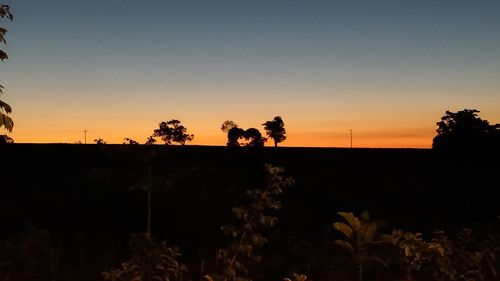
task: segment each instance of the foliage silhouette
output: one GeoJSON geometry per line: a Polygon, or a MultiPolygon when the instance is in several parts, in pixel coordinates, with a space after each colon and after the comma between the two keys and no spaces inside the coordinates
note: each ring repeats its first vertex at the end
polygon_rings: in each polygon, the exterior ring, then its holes
{"type": "Polygon", "coordinates": [[[45,280],[56,280],[56,276],[58,272],[59,268],[60,251],[53,246],[48,231],[39,229],[31,225],[26,225],[22,233],[19,234],[11,239],[4,242],[0,242],[0,280],[5,281],[15,280],[20,281],[45,280]]]}
{"type": "Polygon", "coordinates": [[[186,266],[180,261],[181,255],[177,247],[171,247],[167,246],[166,242],[157,243],[147,234],[139,234],[137,235],[132,235],[129,242],[129,247],[132,253],[131,258],[127,261],[123,262],[119,268],[112,268],[102,273],[104,280],[109,281],[149,281],[153,280],[158,281],[180,281],[185,280],[185,274],[188,272],[186,266]]]}
{"type": "MultiPolygon", "coordinates": [[[[3,127],[9,132],[12,132],[13,126],[14,128],[14,123],[12,119],[8,115],[13,111],[10,105],[0,99],[0,128],[3,127]]],[[[0,19],[6,19],[13,20],[13,15],[11,14],[9,5],[0,5],[0,19]]],[[[7,29],[0,27],[0,42],[7,43],[5,38],[7,31],[7,29]]],[[[0,144],[13,142],[11,138],[5,135],[0,135],[0,144]]],[[[0,49],[0,60],[8,59],[8,56],[6,52],[0,49]]],[[[3,93],[4,86],[0,85],[0,98],[3,93]]]]}
{"type": "Polygon", "coordinates": [[[500,147],[500,124],[490,125],[487,120],[482,120],[478,115],[479,111],[474,109],[465,109],[455,113],[455,112],[446,111],[446,113],[438,124],[437,135],[433,140],[433,149],[439,151],[450,151],[454,152],[469,151],[499,151],[500,147]]]}
{"type": "Polygon", "coordinates": [[[280,116],[276,116],[273,120],[269,121],[267,121],[263,124],[265,130],[268,137],[274,140],[274,144],[276,148],[277,147],[279,143],[283,142],[286,138],[285,133],[286,135],[286,131],[284,127],[284,123],[281,117],[280,116]]]}
{"type": "Polygon", "coordinates": [[[105,142],[102,138],[97,138],[93,140],[95,141],[94,142],[99,145],[103,145],[106,144],[106,140],[105,142]]]}
{"type": "Polygon", "coordinates": [[[239,128],[236,126],[237,127],[232,127],[232,128],[228,130],[228,139],[227,146],[236,147],[240,146],[239,139],[243,136],[245,131],[243,129],[239,128]]]}
{"type": "Polygon", "coordinates": [[[262,136],[259,130],[255,128],[248,128],[243,134],[243,138],[247,141],[248,141],[245,145],[245,146],[254,147],[263,147],[265,142],[267,141],[267,139],[262,137],[262,136]]]}
{"type": "MultiPolygon", "coordinates": [[[[284,281],[305,281],[309,278],[304,274],[300,274],[293,272],[291,278],[283,278],[284,281]]],[[[310,279],[309,281],[311,281],[310,279]]]]}
{"type": "Polygon", "coordinates": [[[154,130],[153,137],[160,137],[164,141],[166,145],[172,144],[174,142],[178,143],[185,146],[185,143],[194,140],[194,134],[187,134],[187,129],[183,126],[179,120],[173,119],[169,121],[159,123],[159,128],[154,130]]]}
{"type": "Polygon", "coordinates": [[[382,222],[376,221],[372,221],[368,212],[364,211],[359,218],[352,214],[354,213],[338,212],[345,222],[342,221],[333,223],[333,228],[342,233],[345,238],[333,242],[348,251],[352,257],[354,262],[354,270],[357,276],[357,281],[362,281],[365,268],[371,263],[376,263],[384,267],[388,266],[382,260],[375,256],[370,254],[370,248],[380,240],[377,240],[379,234],[378,232],[382,225],[382,222]]]}
{"type": "Polygon", "coordinates": [[[391,235],[384,235],[384,240],[389,241],[400,250],[399,255],[403,262],[407,265],[409,278],[413,280],[471,280],[483,281],[490,280],[498,280],[500,267],[498,260],[500,248],[498,238],[491,235],[487,237],[479,237],[475,235],[472,230],[464,228],[458,234],[454,240],[445,235],[443,231],[435,231],[428,242],[423,238],[421,233],[406,232],[399,230],[394,230],[391,235]]]}
{"type": "Polygon", "coordinates": [[[149,136],[146,141],[145,144],[146,145],[152,145],[156,143],[156,138],[155,140],[154,136],[149,136]]]}
{"type": "MultiPolygon", "coordinates": [[[[267,139],[262,137],[262,135],[259,130],[255,128],[251,128],[244,130],[238,127],[233,122],[234,126],[227,130],[228,138],[227,146],[236,147],[242,146],[255,147],[263,147],[267,139]],[[240,143],[239,141],[242,139],[247,142],[240,143]]],[[[230,126],[223,127],[228,121],[226,121],[222,126],[223,131],[230,126]]]]}
{"type": "Polygon", "coordinates": [[[130,138],[124,138],[124,142],[123,144],[136,145],[140,144],[136,141],[130,138]]]}
{"type": "Polygon", "coordinates": [[[0,135],[0,145],[5,144],[14,143],[14,140],[10,137],[7,135],[0,135]]]}
{"type": "Polygon", "coordinates": [[[226,122],[225,120],[221,126],[221,130],[226,133],[228,133],[229,130],[233,128],[238,127],[238,125],[234,122],[230,120],[226,120],[226,122]]]}
{"type": "MultiPolygon", "coordinates": [[[[241,190],[237,182],[252,182],[250,178],[259,176],[254,171],[257,161],[247,164],[255,159],[259,161],[267,160],[246,151],[215,148],[204,155],[205,148],[195,147],[164,149],[160,146],[69,146],[65,148],[83,150],[81,154],[64,152],[65,158],[86,161],[77,165],[57,159],[49,145],[37,145],[51,152],[52,157],[46,161],[62,162],[59,167],[70,166],[66,169],[55,168],[63,178],[54,177],[53,184],[63,187],[56,192],[46,188],[39,193],[23,192],[36,198],[38,194],[47,194],[46,199],[34,198],[40,205],[18,204],[30,197],[3,195],[4,227],[0,239],[16,230],[9,221],[20,211],[35,213],[49,229],[63,253],[61,263],[64,275],[73,278],[62,278],[57,280],[97,280],[103,269],[110,265],[120,267],[121,261],[130,261],[130,255],[123,253],[129,233],[145,230],[146,220],[146,192],[126,192],[131,183],[145,184],[148,168],[153,170],[151,178],[156,180],[180,166],[193,165],[198,169],[204,169],[202,173],[180,177],[182,182],[173,181],[181,192],[153,193],[153,236],[157,235],[159,241],[170,241],[182,247],[188,268],[197,268],[201,257],[208,257],[203,272],[215,272],[215,250],[230,245],[232,238],[226,237],[228,244],[224,244],[217,227],[226,224],[239,225],[240,220],[228,221],[222,214],[240,198],[241,190]],[[74,186],[82,178],[64,177],[77,167],[93,165],[96,160],[104,166],[113,167],[107,174],[113,178],[114,183],[100,185],[86,184],[78,191],[74,186]],[[85,247],[86,262],[78,263],[78,246],[73,251],[71,245],[79,244],[73,237],[71,224],[76,222],[77,227],[84,226],[82,234],[88,242],[93,235],[99,243],[89,242],[85,247]],[[141,162],[144,152],[161,152],[153,162],[141,162]],[[67,205],[83,202],[86,211],[77,213],[67,205]],[[128,153],[113,153],[117,160],[109,163],[105,153],[111,150],[128,153]],[[44,208],[47,202],[54,202],[55,207],[44,208]],[[89,272],[87,278],[81,277],[78,272],[89,272]],[[220,176],[212,179],[208,176],[220,172],[220,176]],[[197,254],[197,249],[204,249],[203,254],[197,254]],[[81,157],[85,152],[90,158],[81,157]],[[191,180],[200,174],[199,180],[191,180]],[[139,158],[130,157],[131,152],[139,158]]],[[[413,281],[449,280],[443,271],[447,267],[457,268],[456,279],[462,275],[479,280],[500,280],[487,270],[486,263],[498,267],[499,248],[493,243],[483,246],[486,235],[477,235],[472,242],[459,246],[455,235],[449,237],[451,247],[434,244],[444,239],[432,241],[428,228],[435,229],[435,220],[448,232],[455,227],[451,221],[441,215],[439,211],[449,210],[460,223],[471,223],[470,217],[465,217],[435,192],[439,184],[414,188],[436,177],[410,182],[406,175],[433,173],[440,176],[439,183],[446,183],[453,175],[454,164],[450,170],[446,167],[437,172],[440,163],[429,163],[437,158],[429,150],[411,152],[426,160],[418,163],[427,165],[426,169],[419,168],[405,153],[398,162],[392,158],[387,166],[381,158],[373,158],[364,168],[360,157],[349,163],[344,157],[337,166],[324,165],[337,154],[326,154],[328,150],[307,150],[296,163],[289,154],[282,158],[272,158],[277,163],[286,163],[299,181],[286,197],[283,216],[271,232],[261,231],[268,241],[263,248],[254,247],[254,253],[266,257],[258,263],[244,257],[240,259],[250,272],[239,276],[252,277],[256,280],[278,280],[286,276],[292,278],[292,272],[305,273],[311,280],[352,280],[342,277],[352,277],[352,255],[337,248],[330,250],[331,243],[325,240],[325,228],[335,208],[349,208],[346,201],[351,200],[360,207],[386,197],[391,199],[380,202],[381,208],[371,205],[375,213],[396,217],[395,225],[427,232],[420,237],[427,245],[419,255],[426,258],[420,269],[412,271],[413,281]],[[353,182],[350,190],[338,191],[323,184],[332,180],[347,184],[342,175],[353,182]],[[379,184],[380,182],[402,189],[400,198],[379,184]],[[377,174],[386,169],[388,177],[402,179],[398,181],[382,180],[377,174]],[[313,157],[303,157],[314,153],[321,155],[325,162],[319,162],[313,157]],[[415,216],[406,217],[403,205],[407,206],[415,216]],[[441,255],[440,248],[449,248],[451,254],[441,255]],[[465,249],[463,257],[453,245],[465,249]],[[351,191],[353,195],[346,200],[343,193],[351,191]],[[361,186],[368,183],[367,188],[375,192],[369,193],[361,186]],[[407,174],[401,173],[400,166],[406,166],[407,174]],[[414,199],[422,193],[425,201],[414,199]],[[298,237],[294,240],[282,241],[291,236],[298,237]],[[479,271],[478,263],[482,263],[484,272],[479,271]],[[336,169],[338,173],[334,178],[330,172],[336,169]],[[416,215],[426,209],[434,211],[416,215]],[[439,204],[438,213],[432,204],[439,204]],[[358,182],[362,176],[368,180],[358,182]],[[326,186],[323,191],[317,186],[326,186]],[[418,203],[422,208],[414,208],[418,203]],[[427,249],[432,244],[434,250],[427,249]],[[485,277],[473,277],[480,274],[485,277]]],[[[394,281],[411,280],[394,277],[406,268],[404,250],[397,245],[385,243],[370,245],[367,255],[379,257],[392,267],[388,269],[365,266],[363,281],[394,281]],[[389,247],[394,256],[372,255],[380,247],[389,247]],[[388,279],[375,275],[381,271],[385,274],[394,268],[400,270],[388,279]],[[401,263],[391,263],[390,259],[401,259],[401,263]]],[[[34,178],[31,182],[45,186],[44,177],[51,174],[50,165],[40,165],[45,159],[24,148],[32,146],[17,145],[0,149],[3,152],[16,151],[10,155],[30,154],[29,158],[7,157],[9,163],[19,161],[18,166],[4,168],[5,174],[20,167],[34,178]],[[24,159],[41,159],[31,164],[24,159]]],[[[498,207],[490,208],[491,212],[480,214],[475,207],[468,206],[463,213],[478,214],[471,221],[478,231],[494,231],[498,227],[486,218],[493,216],[497,223],[498,207]]],[[[20,186],[10,184],[19,181],[27,186],[30,182],[20,178],[16,180],[6,177],[3,182],[7,192],[20,186]]],[[[472,175],[492,174],[493,169],[479,170],[472,175]]],[[[264,152],[279,154],[293,149],[275,151],[271,149],[264,152]]],[[[493,197],[487,193],[475,204],[485,204],[484,197],[493,197]]],[[[27,216],[18,216],[16,225],[27,216]]],[[[498,245],[500,239],[490,239],[498,245]]],[[[241,205],[246,206],[247,201],[242,200],[241,205]]],[[[197,270],[190,276],[198,276],[197,270]]],[[[341,232],[335,238],[341,239],[341,232]]],[[[74,208],[83,209],[78,204],[74,208]]]]}
{"type": "Polygon", "coordinates": [[[265,189],[249,190],[245,193],[249,196],[250,202],[245,206],[234,207],[231,212],[238,220],[238,224],[222,226],[221,229],[225,235],[231,238],[232,242],[225,248],[218,251],[217,256],[218,272],[213,274],[208,274],[204,276],[207,281],[240,281],[251,280],[248,275],[249,273],[246,263],[250,261],[259,261],[263,258],[254,252],[254,247],[262,247],[268,241],[261,232],[274,226],[279,218],[272,216],[272,212],[281,209],[281,203],[279,196],[283,194],[285,190],[293,184],[293,179],[283,175],[284,171],[282,168],[266,165],[266,169],[268,176],[268,181],[265,189]]]}

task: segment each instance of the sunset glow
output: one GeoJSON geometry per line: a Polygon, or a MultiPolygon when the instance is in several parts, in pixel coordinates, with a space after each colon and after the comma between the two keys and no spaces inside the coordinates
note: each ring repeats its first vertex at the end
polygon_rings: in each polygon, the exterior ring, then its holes
{"type": "Polygon", "coordinates": [[[353,147],[395,147],[430,148],[437,123],[446,110],[479,109],[481,118],[500,124],[500,1],[417,1],[413,2],[385,1],[379,5],[378,1],[221,1],[149,1],[141,3],[125,0],[95,1],[42,1],[14,1],[10,4],[15,17],[14,22],[1,21],[1,25],[8,29],[6,51],[10,58],[0,66],[1,84],[6,87],[2,99],[12,106],[15,126],[11,137],[18,143],[69,143],[84,142],[84,130],[88,130],[87,144],[100,137],[110,143],[122,143],[126,137],[143,143],[162,120],[179,119],[195,137],[192,145],[226,145],[227,137],[219,128],[223,121],[232,120],[243,128],[255,127],[263,132],[262,123],[278,115],[283,117],[288,136],[282,146],[350,147],[350,129],[353,133],[353,147]]]}

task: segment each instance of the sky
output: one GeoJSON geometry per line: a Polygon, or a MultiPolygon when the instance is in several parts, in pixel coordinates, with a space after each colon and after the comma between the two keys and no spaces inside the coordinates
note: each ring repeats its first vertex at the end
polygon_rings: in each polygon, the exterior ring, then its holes
{"type": "Polygon", "coordinates": [[[431,146],[437,123],[447,110],[478,109],[480,117],[494,123],[500,123],[500,1],[422,0],[363,0],[156,0],[140,1],[118,0],[3,0],[10,5],[15,18],[13,22],[2,20],[0,25],[8,29],[7,44],[0,47],[9,54],[9,60],[0,63],[0,83],[6,88],[1,99],[12,105],[15,127],[11,135],[17,143],[67,143],[84,142],[84,130],[87,130],[87,144],[100,137],[109,143],[122,143],[124,138],[131,138],[143,143],[162,120],[179,119],[195,137],[192,144],[209,145],[226,145],[226,135],[219,129],[224,120],[233,120],[242,128],[254,127],[263,131],[262,123],[276,116],[283,117],[288,138],[282,146],[350,147],[350,129],[354,147],[396,147],[425,148],[431,146]]]}

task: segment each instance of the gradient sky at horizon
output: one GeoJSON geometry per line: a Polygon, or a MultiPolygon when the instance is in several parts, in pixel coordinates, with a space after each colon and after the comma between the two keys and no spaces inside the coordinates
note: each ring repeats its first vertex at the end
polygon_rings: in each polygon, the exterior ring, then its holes
{"type": "Polygon", "coordinates": [[[500,124],[500,1],[422,0],[365,1],[265,0],[152,0],[140,2],[125,0],[40,0],[36,1],[10,0],[15,22],[2,21],[0,25],[8,29],[6,50],[10,58],[0,64],[0,83],[6,87],[3,99],[13,107],[14,130],[11,136],[18,142],[74,143],[82,140],[87,129],[87,142],[100,137],[111,143],[121,143],[126,136],[144,142],[161,120],[179,119],[195,137],[193,144],[224,145],[227,137],[218,129],[224,120],[233,120],[243,128],[254,127],[262,130],[261,124],[277,115],[284,118],[288,137],[284,146],[350,146],[349,129],[353,129],[354,147],[430,147],[438,121],[446,110],[479,109],[481,118],[500,124]]]}

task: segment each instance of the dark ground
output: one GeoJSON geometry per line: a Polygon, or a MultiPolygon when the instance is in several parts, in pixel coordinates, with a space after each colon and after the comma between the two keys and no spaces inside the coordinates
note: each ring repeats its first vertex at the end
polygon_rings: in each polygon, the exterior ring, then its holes
{"type": "Polygon", "coordinates": [[[197,260],[201,257],[209,258],[222,243],[219,227],[232,221],[230,209],[242,201],[244,190],[263,187],[265,183],[263,164],[267,163],[284,167],[287,174],[295,179],[295,184],[283,198],[283,208],[279,215],[280,220],[275,232],[282,244],[275,246],[295,252],[290,245],[307,248],[314,253],[313,245],[321,245],[335,237],[330,224],[339,219],[335,212],[342,211],[360,212],[366,208],[375,219],[382,219],[388,222],[386,229],[399,228],[410,231],[429,232],[440,228],[452,233],[463,226],[488,231],[499,226],[500,205],[498,198],[500,162],[495,155],[480,158],[438,155],[427,149],[346,149],[324,148],[266,148],[262,149],[192,146],[153,146],[30,144],[14,144],[0,147],[1,163],[0,170],[0,238],[10,237],[20,231],[26,222],[49,231],[53,240],[64,248],[68,267],[72,264],[105,266],[123,255],[129,234],[144,231],[146,223],[146,196],[144,191],[128,189],[145,182],[147,171],[151,171],[156,187],[153,196],[153,232],[156,237],[180,246],[187,259],[197,260]]]}

